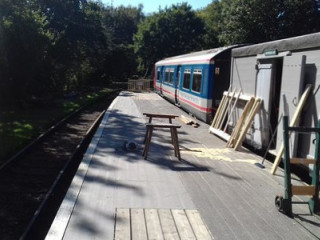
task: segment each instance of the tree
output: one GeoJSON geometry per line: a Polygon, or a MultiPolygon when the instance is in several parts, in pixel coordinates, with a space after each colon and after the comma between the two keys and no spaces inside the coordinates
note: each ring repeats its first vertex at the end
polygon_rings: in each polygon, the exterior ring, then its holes
{"type": "Polygon", "coordinates": [[[41,13],[40,9],[35,6],[33,1],[22,1],[0,0],[0,47],[1,51],[0,62],[0,74],[1,82],[0,93],[2,102],[10,100],[21,102],[35,96],[43,95],[46,91],[46,86],[47,82],[44,73],[41,69],[44,69],[44,62],[47,56],[47,51],[53,36],[46,30],[47,21],[45,16],[41,13]]]}
{"type": "Polygon", "coordinates": [[[294,1],[290,0],[284,0],[278,15],[279,21],[279,33],[278,38],[290,37],[312,33],[320,31],[320,14],[317,1],[311,0],[299,0],[294,1]]]}
{"type": "Polygon", "coordinates": [[[142,11],[144,6],[140,4],[138,8],[129,6],[128,7],[120,6],[116,8],[112,7],[107,7],[105,10],[104,23],[105,27],[109,30],[112,36],[113,43],[119,45],[126,45],[133,44],[133,36],[136,32],[138,27],[138,23],[144,18],[142,11]]]}
{"type": "Polygon", "coordinates": [[[147,75],[152,68],[155,62],[165,57],[173,56],[202,49],[203,45],[204,24],[201,18],[197,16],[190,6],[185,3],[181,4],[173,5],[169,8],[166,8],[148,17],[138,25],[138,30],[134,37],[135,52],[139,61],[140,71],[145,71],[147,75]]]}
{"type": "Polygon", "coordinates": [[[110,7],[106,8],[103,23],[105,27],[110,33],[112,41],[112,48],[106,60],[105,69],[108,69],[108,75],[119,80],[127,80],[128,76],[132,75],[136,73],[137,65],[136,58],[134,54],[133,41],[133,37],[137,30],[139,22],[145,17],[142,12],[143,6],[140,4],[138,8],[132,7],[125,7],[121,6],[117,8],[110,7]]]}
{"type": "Polygon", "coordinates": [[[105,58],[109,51],[111,43],[110,35],[102,25],[103,16],[105,9],[101,3],[93,2],[88,2],[84,0],[47,0],[41,2],[42,11],[46,14],[48,21],[48,29],[54,36],[54,41],[49,50],[52,84],[52,88],[56,93],[61,94],[67,91],[80,89],[85,87],[98,80],[106,80],[105,76],[104,67],[105,58]]]}
{"type": "MultiPolygon", "coordinates": [[[[220,45],[227,45],[239,43],[257,43],[305,34],[319,31],[319,24],[320,20],[316,10],[316,2],[313,0],[271,0],[267,1],[263,0],[222,0],[219,2],[213,2],[204,10],[207,16],[206,20],[208,25],[212,25],[212,20],[218,17],[223,21],[217,21],[218,31],[218,38],[220,45]]],[[[214,28],[211,32],[217,32],[214,28]]]]}
{"type": "Polygon", "coordinates": [[[219,38],[220,32],[221,32],[223,27],[222,20],[222,5],[220,1],[218,0],[213,0],[213,2],[207,6],[207,7],[202,10],[198,12],[198,16],[203,19],[204,23],[205,23],[205,27],[204,44],[207,49],[218,47],[220,46],[219,38]]]}

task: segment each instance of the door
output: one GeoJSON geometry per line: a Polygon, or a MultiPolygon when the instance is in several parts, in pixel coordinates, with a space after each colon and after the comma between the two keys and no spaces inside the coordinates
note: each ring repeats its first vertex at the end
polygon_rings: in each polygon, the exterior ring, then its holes
{"type": "Polygon", "coordinates": [[[163,94],[162,87],[163,87],[162,84],[164,80],[165,76],[165,69],[162,65],[161,69],[160,80],[160,94],[162,95],[163,94]]]}
{"type": "Polygon", "coordinates": [[[255,115],[254,122],[254,131],[253,136],[255,147],[260,149],[264,146],[268,145],[270,134],[270,121],[271,111],[270,107],[271,95],[273,80],[273,64],[258,64],[258,70],[257,74],[256,83],[255,96],[263,100],[259,112],[255,115]]]}
{"type": "Polygon", "coordinates": [[[181,71],[181,66],[178,66],[177,69],[176,73],[175,90],[175,102],[176,104],[180,104],[179,101],[179,89],[180,85],[181,71]]]}
{"type": "MultiPolygon", "coordinates": [[[[284,57],[283,64],[283,69],[282,76],[280,104],[279,109],[280,109],[279,114],[279,120],[284,112],[284,104],[286,104],[289,118],[289,122],[291,122],[302,93],[304,85],[304,72],[306,61],[306,56],[290,56],[284,57]]],[[[278,127],[277,133],[277,152],[281,146],[283,139],[283,133],[282,120],[278,127]]],[[[297,146],[297,137],[295,134],[291,134],[290,141],[290,146],[291,154],[295,155],[297,146]]]]}

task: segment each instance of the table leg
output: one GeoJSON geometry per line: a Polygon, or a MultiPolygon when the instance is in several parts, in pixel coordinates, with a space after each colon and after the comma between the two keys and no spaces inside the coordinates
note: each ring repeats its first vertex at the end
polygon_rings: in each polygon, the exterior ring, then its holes
{"type": "Polygon", "coordinates": [[[180,161],[181,159],[179,147],[179,145],[178,138],[177,129],[175,127],[174,131],[175,135],[175,143],[177,150],[177,156],[180,161]]]}
{"type": "Polygon", "coordinates": [[[177,158],[177,154],[176,141],[176,137],[174,131],[175,133],[175,129],[174,128],[170,128],[171,134],[171,141],[174,147],[175,158],[176,156],[177,158]]]}
{"type": "Polygon", "coordinates": [[[148,134],[145,146],[144,157],[145,161],[147,158],[147,157],[150,145],[153,131],[153,127],[151,126],[147,127],[149,128],[148,130],[148,134]]]}

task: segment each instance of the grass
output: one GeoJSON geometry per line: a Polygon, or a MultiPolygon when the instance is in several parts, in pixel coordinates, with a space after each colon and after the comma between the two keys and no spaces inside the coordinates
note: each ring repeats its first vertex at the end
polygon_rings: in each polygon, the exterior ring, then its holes
{"type": "Polygon", "coordinates": [[[44,107],[30,107],[27,109],[13,109],[0,111],[0,163],[7,159],[8,159],[47,129],[54,123],[73,111],[85,105],[95,101],[99,98],[108,94],[113,90],[110,89],[104,89],[98,92],[86,94],[75,97],[56,100],[56,102],[44,107]]]}

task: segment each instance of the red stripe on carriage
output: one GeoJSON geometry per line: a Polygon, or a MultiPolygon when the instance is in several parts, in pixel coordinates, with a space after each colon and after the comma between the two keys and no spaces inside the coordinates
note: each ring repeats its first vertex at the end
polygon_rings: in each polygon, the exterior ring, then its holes
{"type": "MultiPolygon", "coordinates": [[[[180,100],[200,110],[208,113],[212,112],[212,108],[206,108],[198,105],[184,98],[178,96],[179,100],[180,100]]],[[[172,95],[170,96],[176,97],[176,94],[173,94],[173,93],[166,90],[157,86],[155,86],[156,89],[161,90],[166,93],[172,95]]]]}

